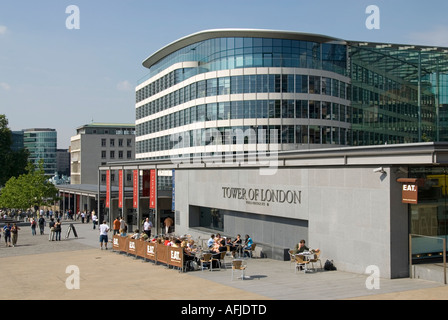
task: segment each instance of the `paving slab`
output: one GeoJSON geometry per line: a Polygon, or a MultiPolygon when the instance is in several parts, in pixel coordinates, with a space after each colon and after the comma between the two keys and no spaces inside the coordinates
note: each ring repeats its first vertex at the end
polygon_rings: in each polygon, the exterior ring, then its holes
{"type": "Polygon", "coordinates": [[[94,230],[91,224],[83,224],[79,222],[63,221],[62,241],[48,241],[48,227],[44,235],[31,236],[31,229],[27,226],[21,226],[17,247],[5,247],[2,237],[0,244],[0,284],[11,289],[7,291],[0,290],[0,300],[74,300],[78,299],[101,300],[232,300],[236,299],[253,300],[338,300],[345,299],[368,300],[448,299],[448,287],[437,282],[415,279],[380,279],[379,289],[367,289],[366,282],[368,275],[364,275],[338,271],[319,271],[311,273],[295,272],[289,261],[280,261],[269,259],[247,259],[246,279],[232,279],[232,272],[230,268],[231,258],[227,257],[225,261],[229,269],[197,271],[183,273],[176,270],[112,251],[108,250],[100,250],[98,229],[94,230]],[[77,268],[80,277],[79,289],[68,289],[75,285],[71,277],[74,271],[69,268],[77,268]],[[66,239],[66,231],[71,222],[76,229],[79,237],[74,237],[73,233],[66,239]]]}

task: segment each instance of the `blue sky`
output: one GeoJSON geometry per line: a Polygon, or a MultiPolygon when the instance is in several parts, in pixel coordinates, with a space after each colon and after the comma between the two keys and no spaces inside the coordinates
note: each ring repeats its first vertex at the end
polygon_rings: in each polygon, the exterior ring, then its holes
{"type": "Polygon", "coordinates": [[[39,127],[52,128],[58,130],[58,148],[68,148],[77,127],[92,122],[118,122],[133,123],[135,119],[134,91],[138,80],[146,75],[147,71],[141,64],[144,59],[162,47],[182,37],[205,29],[226,28],[251,28],[285,30],[321,34],[351,40],[448,46],[448,0],[413,1],[393,0],[320,0],[313,1],[291,0],[229,0],[225,1],[209,0],[124,0],[120,1],[108,0],[40,0],[1,0],[0,5],[0,114],[6,114],[11,130],[39,127]],[[380,30],[368,30],[364,24],[368,16],[365,12],[368,5],[376,5],[380,10],[380,30]],[[80,12],[80,29],[66,29],[66,20],[69,16],[65,9],[70,5],[76,5],[80,12]]]}

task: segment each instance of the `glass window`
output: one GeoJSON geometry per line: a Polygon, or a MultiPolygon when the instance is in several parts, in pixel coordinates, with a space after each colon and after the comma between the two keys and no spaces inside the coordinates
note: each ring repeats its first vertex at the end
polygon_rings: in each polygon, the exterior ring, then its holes
{"type": "Polygon", "coordinates": [[[309,103],[309,118],[316,119],[321,119],[321,112],[320,105],[320,101],[314,101],[310,100],[309,103]]]}
{"type": "Polygon", "coordinates": [[[295,105],[296,103],[296,118],[308,119],[308,101],[306,100],[296,100],[295,105]]]}
{"type": "Polygon", "coordinates": [[[205,120],[210,121],[217,120],[218,118],[217,112],[218,108],[216,103],[212,103],[214,104],[207,104],[206,109],[207,107],[207,119],[205,120]]]}
{"type": "Polygon", "coordinates": [[[296,75],[296,79],[295,86],[296,93],[308,93],[308,76],[304,75],[296,75]]]}
{"type": "Polygon", "coordinates": [[[230,77],[226,77],[222,78],[219,78],[218,81],[218,95],[230,94],[230,77]]]}
{"type": "Polygon", "coordinates": [[[208,96],[216,96],[218,93],[218,79],[214,78],[215,79],[208,79],[206,83],[207,95],[208,96]]]}
{"type": "Polygon", "coordinates": [[[230,102],[223,102],[218,104],[218,120],[225,120],[230,119],[230,102]]]}
{"type": "Polygon", "coordinates": [[[319,94],[321,93],[320,86],[320,77],[318,76],[309,76],[309,93],[312,94],[319,94]]]}

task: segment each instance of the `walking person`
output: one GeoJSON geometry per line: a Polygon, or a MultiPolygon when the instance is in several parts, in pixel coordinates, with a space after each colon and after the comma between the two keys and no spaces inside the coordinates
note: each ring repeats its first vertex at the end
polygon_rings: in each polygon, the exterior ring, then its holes
{"type": "Polygon", "coordinates": [[[35,234],[36,236],[36,230],[37,224],[35,218],[31,218],[31,229],[33,237],[35,234]]]}
{"type": "Polygon", "coordinates": [[[61,241],[61,231],[62,229],[60,219],[57,219],[56,223],[55,224],[54,229],[55,233],[56,241],[61,241]]]}
{"type": "Polygon", "coordinates": [[[55,222],[53,218],[50,218],[49,226],[50,230],[49,237],[49,241],[54,241],[55,233],[55,222]]]}
{"type": "Polygon", "coordinates": [[[93,229],[96,229],[96,226],[98,222],[98,219],[96,215],[95,211],[92,211],[92,217],[93,225],[93,229]]]}
{"type": "Polygon", "coordinates": [[[152,222],[148,219],[150,218],[146,218],[145,222],[144,223],[144,231],[146,235],[147,233],[148,239],[150,239],[151,235],[151,228],[153,227],[152,222]]]}
{"type": "Polygon", "coordinates": [[[113,235],[119,234],[121,222],[120,224],[120,217],[117,217],[113,222],[113,235]]]}
{"type": "Polygon", "coordinates": [[[11,228],[11,232],[12,244],[13,248],[17,243],[18,237],[18,230],[20,230],[20,229],[16,224],[15,222],[11,228]]]}
{"type": "Polygon", "coordinates": [[[101,250],[103,249],[103,241],[105,244],[105,248],[107,251],[108,237],[109,227],[106,222],[105,219],[102,224],[99,226],[100,238],[99,238],[101,250]]]}
{"type": "Polygon", "coordinates": [[[11,228],[10,223],[6,223],[8,224],[3,227],[3,231],[5,242],[5,246],[7,247],[11,246],[11,228]]]}
{"type": "Polygon", "coordinates": [[[41,215],[38,221],[39,224],[40,234],[41,235],[45,234],[44,233],[45,221],[45,219],[43,215],[41,215]]]}

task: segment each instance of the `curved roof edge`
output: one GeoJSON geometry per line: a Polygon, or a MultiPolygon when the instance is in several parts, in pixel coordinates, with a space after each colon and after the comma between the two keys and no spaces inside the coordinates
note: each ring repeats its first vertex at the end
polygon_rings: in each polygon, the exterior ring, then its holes
{"type": "Polygon", "coordinates": [[[142,62],[144,67],[149,68],[156,63],[168,55],[182,48],[194,43],[210,39],[224,37],[259,37],[283,39],[299,40],[319,42],[332,42],[334,41],[347,43],[346,41],[341,39],[331,37],[323,35],[297,32],[291,31],[270,30],[260,29],[211,29],[198,32],[179,39],[171,43],[157,51],[142,62]]]}

